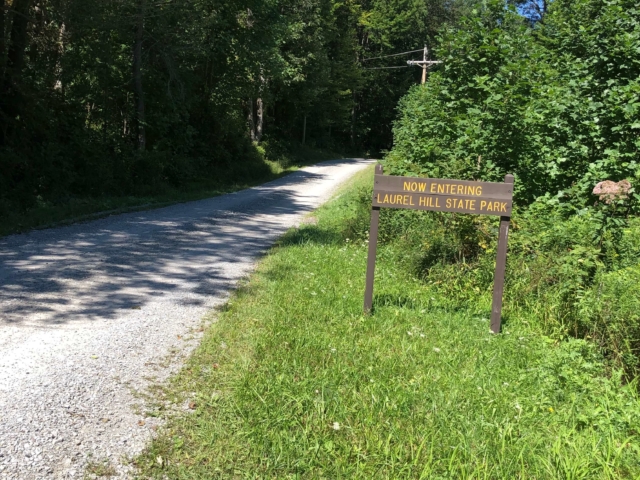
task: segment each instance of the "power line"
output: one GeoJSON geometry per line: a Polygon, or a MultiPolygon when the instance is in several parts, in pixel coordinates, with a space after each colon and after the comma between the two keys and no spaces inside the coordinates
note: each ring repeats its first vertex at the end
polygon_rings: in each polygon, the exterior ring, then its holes
{"type": "Polygon", "coordinates": [[[408,66],[398,66],[384,67],[380,67],[364,68],[364,70],[368,70],[387,69],[394,69],[403,68],[407,68],[410,66],[406,65],[408,66]]]}
{"type": "Polygon", "coordinates": [[[394,54],[387,55],[383,56],[375,57],[364,59],[363,58],[362,62],[371,60],[384,58],[398,56],[417,52],[421,52],[424,50],[421,49],[405,52],[394,54]]]}

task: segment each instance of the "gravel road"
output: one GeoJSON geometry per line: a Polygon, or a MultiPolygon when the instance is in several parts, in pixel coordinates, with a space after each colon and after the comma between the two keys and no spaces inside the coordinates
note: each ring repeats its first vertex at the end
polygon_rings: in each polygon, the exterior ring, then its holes
{"type": "Polygon", "coordinates": [[[136,392],[145,392],[151,383],[161,381],[180,368],[182,361],[197,344],[205,315],[211,308],[224,302],[239,279],[251,272],[257,258],[283,233],[328,198],[336,186],[372,162],[365,160],[342,160],[320,163],[264,185],[235,193],[155,210],[120,215],[65,227],[0,238],[0,479],[83,478],[88,468],[107,461],[117,470],[119,478],[130,478],[132,472],[125,459],[140,452],[150,439],[159,421],[145,414],[144,398],[136,392]]]}

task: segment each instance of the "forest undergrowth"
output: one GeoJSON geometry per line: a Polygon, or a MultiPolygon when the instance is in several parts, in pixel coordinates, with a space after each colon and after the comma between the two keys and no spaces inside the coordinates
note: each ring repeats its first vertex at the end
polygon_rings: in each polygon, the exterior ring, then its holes
{"type": "Polygon", "coordinates": [[[206,160],[199,163],[198,159],[185,158],[178,179],[173,177],[176,173],[172,166],[175,159],[164,163],[152,155],[143,155],[133,160],[132,170],[139,169],[142,174],[118,185],[109,186],[99,195],[75,195],[68,192],[60,196],[46,199],[39,196],[27,209],[13,203],[0,201],[0,236],[22,232],[37,228],[46,228],[131,211],[162,207],[176,203],[197,200],[224,194],[261,184],[292,172],[306,165],[326,160],[343,158],[342,154],[328,150],[271,142],[249,145],[250,157],[238,163],[233,162],[211,169],[206,167],[206,160]]]}

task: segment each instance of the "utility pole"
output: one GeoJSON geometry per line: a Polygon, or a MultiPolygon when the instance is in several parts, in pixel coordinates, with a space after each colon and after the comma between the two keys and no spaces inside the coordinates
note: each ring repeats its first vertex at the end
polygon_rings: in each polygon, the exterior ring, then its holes
{"type": "Polygon", "coordinates": [[[421,84],[425,84],[426,80],[427,67],[426,64],[427,59],[428,51],[426,44],[425,43],[423,54],[422,78],[421,84]]]}
{"type": "Polygon", "coordinates": [[[428,49],[426,44],[423,51],[423,61],[415,61],[411,60],[407,61],[407,65],[420,65],[422,69],[422,84],[426,83],[427,73],[427,69],[431,66],[442,63],[441,61],[427,61],[428,55],[428,49]]]}

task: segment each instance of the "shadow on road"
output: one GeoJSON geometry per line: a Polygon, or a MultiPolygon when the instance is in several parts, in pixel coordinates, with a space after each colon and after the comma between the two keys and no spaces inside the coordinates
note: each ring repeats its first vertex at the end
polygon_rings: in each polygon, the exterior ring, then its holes
{"type": "MultiPolygon", "coordinates": [[[[300,171],[265,185],[232,194],[155,210],[121,215],[67,227],[8,237],[0,240],[0,324],[39,324],[43,327],[80,321],[115,318],[128,310],[140,308],[152,300],[170,301],[187,305],[206,305],[210,299],[229,289],[237,279],[248,272],[255,258],[292,224],[295,216],[313,210],[316,196],[312,188],[327,175],[310,171],[300,171]]],[[[339,165],[350,160],[324,162],[329,165],[339,165]]]]}

